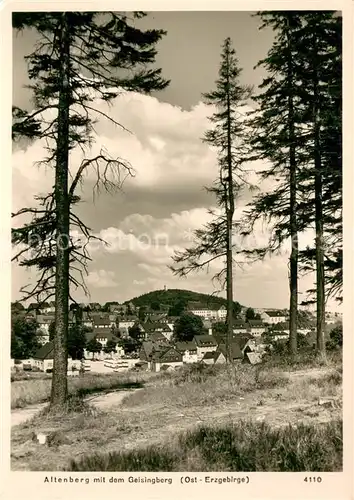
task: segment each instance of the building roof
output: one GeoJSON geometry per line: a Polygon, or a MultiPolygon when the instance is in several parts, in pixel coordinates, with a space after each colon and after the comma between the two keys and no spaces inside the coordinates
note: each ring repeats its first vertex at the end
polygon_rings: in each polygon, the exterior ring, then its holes
{"type": "Polygon", "coordinates": [[[213,336],[211,335],[196,335],[193,340],[194,340],[197,346],[200,347],[217,346],[217,342],[213,336]]]}
{"type": "Polygon", "coordinates": [[[147,336],[148,340],[155,342],[168,342],[167,338],[160,332],[150,332],[152,333],[148,333],[147,336]]]}
{"type": "Polygon", "coordinates": [[[204,360],[213,359],[215,358],[215,352],[210,352],[210,351],[206,353],[205,353],[202,359],[204,360]]]}
{"type": "Polygon", "coordinates": [[[247,352],[245,355],[246,359],[253,365],[256,364],[261,363],[262,359],[262,357],[260,353],[254,352],[247,352]]]}
{"type": "Polygon", "coordinates": [[[258,320],[248,320],[249,325],[253,328],[258,328],[256,327],[262,328],[266,327],[265,326],[263,322],[264,321],[258,320]]]}
{"type": "Polygon", "coordinates": [[[111,322],[109,318],[109,316],[103,316],[99,317],[97,316],[93,316],[92,318],[93,322],[93,326],[110,326],[111,322]]]}
{"type": "Polygon", "coordinates": [[[163,322],[149,322],[151,321],[144,323],[144,328],[147,333],[158,332],[158,330],[167,331],[165,332],[170,332],[172,331],[168,324],[163,322]]]}
{"type": "Polygon", "coordinates": [[[102,328],[93,332],[94,333],[94,337],[98,340],[99,339],[103,339],[117,341],[118,339],[114,334],[111,329],[102,328]]]}
{"type": "Polygon", "coordinates": [[[161,350],[155,351],[153,352],[152,357],[153,361],[161,363],[163,362],[167,363],[168,362],[182,362],[182,354],[172,347],[169,347],[169,348],[161,350]]]}
{"type": "Polygon", "coordinates": [[[53,359],[54,349],[54,343],[51,341],[40,347],[33,357],[34,359],[38,359],[42,360],[47,359],[53,359]]]}
{"type": "Polygon", "coordinates": [[[241,328],[244,329],[248,329],[248,325],[245,321],[241,320],[234,320],[233,323],[233,329],[241,328]]]}
{"type": "Polygon", "coordinates": [[[189,341],[191,342],[176,342],[176,348],[179,352],[183,353],[186,351],[197,351],[197,346],[195,342],[193,341],[189,341]]]}
{"type": "Polygon", "coordinates": [[[135,322],[139,320],[139,318],[135,315],[127,315],[123,317],[125,318],[118,318],[119,323],[126,322],[135,322]]]}
{"type": "MultiPolygon", "coordinates": [[[[236,342],[232,342],[230,348],[231,346],[231,355],[233,360],[237,359],[241,359],[243,358],[243,354],[239,344],[236,342]]],[[[218,346],[217,352],[221,352],[225,357],[226,359],[227,355],[227,351],[226,344],[223,343],[218,346]]]]}
{"type": "Polygon", "coordinates": [[[139,357],[140,359],[145,361],[149,359],[154,349],[154,343],[151,341],[144,341],[139,352],[139,357]]]}

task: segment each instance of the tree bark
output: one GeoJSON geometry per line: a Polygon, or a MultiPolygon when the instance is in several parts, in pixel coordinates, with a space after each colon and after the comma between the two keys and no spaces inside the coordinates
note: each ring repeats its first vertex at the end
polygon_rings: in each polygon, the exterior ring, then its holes
{"type": "Polygon", "coordinates": [[[51,399],[51,407],[63,405],[67,398],[67,346],[69,299],[69,207],[68,184],[69,140],[69,120],[70,98],[69,78],[70,62],[70,40],[68,18],[68,14],[63,12],[61,22],[59,38],[59,47],[62,57],[60,61],[60,81],[58,111],[57,149],[56,154],[55,185],[56,219],[57,228],[56,237],[56,260],[55,321],[54,350],[54,357],[51,399]]]}
{"type": "Polygon", "coordinates": [[[230,81],[229,68],[228,66],[227,79],[228,84],[227,95],[227,166],[228,170],[227,185],[226,215],[227,219],[227,227],[226,236],[227,240],[226,255],[226,265],[227,273],[226,277],[227,291],[227,352],[229,362],[232,362],[232,352],[233,322],[233,268],[232,245],[232,227],[234,211],[233,175],[232,162],[232,145],[231,122],[230,81]]]}
{"type": "Polygon", "coordinates": [[[298,244],[297,221],[297,170],[295,150],[295,135],[294,112],[294,106],[292,93],[292,89],[294,84],[293,79],[293,62],[291,52],[292,46],[292,42],[290,34],[290,18],[289,18],[287,35],[288,39],[288,47],[289,51],[288,62],[288,72],[289,90],[288,104],[289,108],[288,121],[289,143],[289,158],[290,180],[290,226],[291,246],[289,283],[290,289],[290,323],[289,327],[290,333],[289,343],[291,356],[295,356],[297,352],[297,321],[298,299],[298,244]]]}
{"type": "MultiPolygon", "coordinates": [[[[313,108],[314,132],[314,156],[315,178],[315,219],[316,241],[316,292],[317,312],[316,316],[317,322],[317,338],[316,347],[320,354],[325,355],[324,331],[325,325],[325,285],[324,262],[323,220],[323,212],[322,189],[323,182],[322,175],[322,165],[320,135],[319,106],[319,86],[317,69],[314,63],[313,82],[314,93],[313,108]]],[[[314,37],[314,59],[316,58],[317,50],[317,44],[316,37],[314,37]]]]}

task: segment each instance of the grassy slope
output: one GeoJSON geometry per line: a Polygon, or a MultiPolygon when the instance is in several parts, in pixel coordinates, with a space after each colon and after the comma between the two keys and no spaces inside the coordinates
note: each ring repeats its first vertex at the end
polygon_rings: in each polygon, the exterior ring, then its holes
{"type": "Polygon", "coordinates": [[[191,367],[173,375],[166,374],[153,377],[147,382],[144,389],[131,394],[120,407],[113,407],[108,411],[70,412],[64,415],[37,416],[33,421],[12,429],[12,467],[16,470],[61,470],[66,468],[78,470],[202,470],[240,470],[244,467],[254,470],[300,470],[305,467],[309,470],[339,470],[341,466],[341,367],[332,366],[291,372],[272,368],[243,365],[234,371],[222,366],[218,371],[211,367],[201,371],[191,367]],[[30,441],[34,429],[57,434],[56,446],[42,446],[30,441]],[[251,452],[257,441],[264,433],[260,456],[251,452]],[[331,407],[318,405],[319,398],[330,397],[335,400],[331,407]],[[208,456],[207,451],[212,441],[213,456],[208,456]],[[294,427],[300,422],[305,425],[299,430],[294,427]],[[123,448],[124,456],[116,453],[123,448]]]}

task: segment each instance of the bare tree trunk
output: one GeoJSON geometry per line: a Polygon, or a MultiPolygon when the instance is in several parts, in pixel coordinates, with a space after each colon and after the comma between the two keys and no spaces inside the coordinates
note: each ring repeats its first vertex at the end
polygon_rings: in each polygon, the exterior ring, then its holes
{"type": "Polygon", "coordinates": [[[56,255],[56,278],[55,311],[54,360],[51,399],[51,407],[63,405],[67,398],[67,345],[69,298],[69,208],[68,185],[69,137],[69,119],[70,97],[69,79],[70,59],[70,45],[69,28],[67,13],[63,13],[61,23],[59,38],[60,49],[62,56],[60,63],[60,82],[58,112],[58,120],[55,185],[56,219],[57,228],[56,255]]]}
{"type": "MultiPolygon", "coordinates": [[[[317,313],[317,340],[316,345],[317,349],[321,355],[325,355],[324,329],[325,327],[325,286],[324,263],[323,219],[322,186],[322,162],[321,155],[320,132],[319,112],[318,77],[317,70],[315,67],[313,76],[314,94],[313,108],[314,130],[314,155],[315,177],[315,214],[316,246],[316,291],[317,313]]],[[[317,52],[317,42],[314,36],[314,51],[317,52]]]]}
{"type": "MultiPolygon", "coordinates": [[[[227,187],[226,206],[227,228],[226,269],[227,268],[226,282],[227,286],[227,353],[230,363],[232,360],[232,352],[233,322],[233,268],[232,245],[232,227],[234,211],[233,175],[232,162],[232,145],[231,122],[231,114],[230,91],[228,87],[227,104],[227,164],[228,168],[227,187]]],[[[228,82],[230,77],[228,70],[228,82]]]]}
{"type": "Polygon", "coordinates": [[[295,150],[294,106],[291,90],[293,86],[293,63],[291,53],[292,42],[290,36],[290,28],[288,31],[288,46],[289,50],[288,67],[289,92],[288,103],[289,108],[288,121],[289,140],[290,146],[289,152],[290,174],[290,226],[291,246],[289,283],[290,289],[290,326],[289,324],[290,336],[289,341],[291,355],[296,357],[297,349],[297,324],[298,302],[298,245],[297,222],[297,183],[296,178],[297,170],[295,150]]]}

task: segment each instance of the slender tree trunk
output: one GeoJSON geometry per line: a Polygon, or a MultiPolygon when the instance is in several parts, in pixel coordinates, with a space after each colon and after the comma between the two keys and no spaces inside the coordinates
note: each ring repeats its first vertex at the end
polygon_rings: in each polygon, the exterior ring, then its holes
{"type": "Polygon", "coordinates": [[[67,396],[67,346],[69,298],[69,211],[68,184],[69,138],[69,119],[70,97],[69,79],[70,59],[70,48],[69,27],[67,13],[63,13],[59,38],[60,50],[62,57],[60,64],[60,81],[58,113],[57,149],[56,158],[55,191],[57,232],[56,255],[55,333],[54,338],[54,358],[51,400],[51,407],[65,404],[67,396]]]}
{"type": "MultiPolygon", "coordinates": [[[[227,274],[226,278],[227,288],[227,352],[230,363],[232,360],[232,352],[233,322],[233,267],[232,244],[232,227],[234,211],[233,175],[232,162],[232,145],[231,122],[231,114],[230,91],[228,87],[227,102],[227,165],[228,171],[226,204],[227,230],[227,237],[226,260],[227,274]]],[[[228,70],[228,81],[230,75],[228,70]]]]}
{"type": "Polygon", "coordinates": [[[288,69],[289,91],[288,104],[289,108],[288,121],[288,127],[290,148],[289,149],[290,183],[290,226],[291,246],[289,283],[290,289],[290,323],[289,327],[290,331],[290,352],[293,357],[297,352],[297,320],[298,298],[298,245],[297,222],[297,183],[296,178],[297,170],[295,150],[295,136],[294,113],[294,106],[292,93],[293,83],[293,64],[291,52],[292,42],[290,35],[290,27],[288,24],[288,46],[289,50],[288,69]]]}
{"type": "MultiPolygon", "coordinates": [[[[324,263],[323,219],[322,186],[323,182],[322,177],[322,166],[320,136],[319,107],[319,86],[317,70],[314,65],[313,82],[314,92],[313,109],[314,131],[314,156],[315,178],[315,214],[316,246],[316,291],[317,313],[317,340],[316,345],[317,349],[321,355],[325,355],[324,329],[325,325],[325,286],[324,263]]],[[[317,49],[317,44],[316,37],[314,37],[314,51],[316,57],[317,49]]]]}

